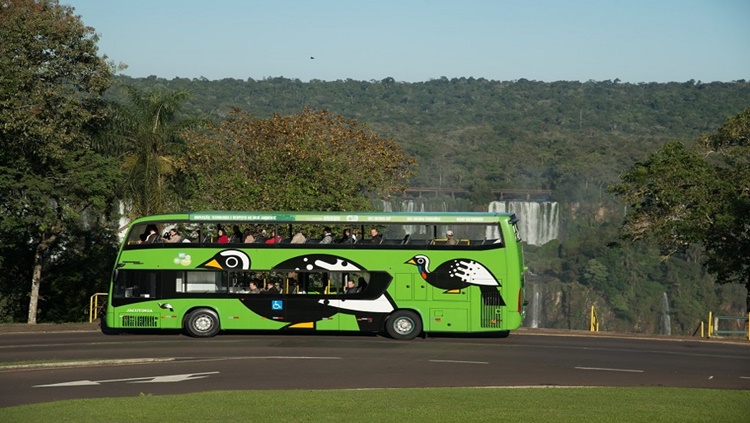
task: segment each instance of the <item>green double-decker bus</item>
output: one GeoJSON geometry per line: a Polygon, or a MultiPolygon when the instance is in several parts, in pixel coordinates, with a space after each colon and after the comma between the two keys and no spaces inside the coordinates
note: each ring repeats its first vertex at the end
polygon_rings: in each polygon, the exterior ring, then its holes
{"type": "Polygon", "coordinates": [[[522,324],[525,309],[523,252],[515,215],[507,213],[245,212],[198,211],[145,217],[132,221],[124,237],[113,273],[106,309],[106,327],[118,330],[181,330],[194,337],[211,337],[222,331],[243,330],[294,331],[357,331],[382,333],[403,341],[427,333],[494,333],[503,337],[522,324]]]}

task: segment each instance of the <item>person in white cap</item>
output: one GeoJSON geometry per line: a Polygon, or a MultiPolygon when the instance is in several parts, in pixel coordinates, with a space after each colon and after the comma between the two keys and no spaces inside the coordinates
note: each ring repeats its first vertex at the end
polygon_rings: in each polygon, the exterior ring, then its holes
{"type": "Polygon", "coordinates": [[[452,230],[448,230],[447,232],[446,230],[446,239],[447,237],[446,245],[455,245],[459,242],[454,238],[454,234],[452,230]]]}

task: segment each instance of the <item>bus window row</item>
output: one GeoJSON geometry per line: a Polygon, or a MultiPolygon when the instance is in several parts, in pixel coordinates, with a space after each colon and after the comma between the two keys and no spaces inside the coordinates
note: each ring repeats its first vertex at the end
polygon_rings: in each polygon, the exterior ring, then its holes
{"type": "Polygon", "coordinates": [[[228,271],[138,270],[119,269],[113,287],[113,297],[128,302],[142,301],[148,299],[171,298],[189,294],[190,296],[203,295],[214,296],[219,293],[230,297],[236,294],[281,295],[315,295],[326,296],[357,295],[362,297],[382,294],[374,292],[385,290],[392,276],[384,272],[309,272],[287,271],[228,271]],[[375,282],[375,288],[371,288],[371,282],[375,282]]]}
{"type": "Polygon", "coordinates": [[[294,244],[345,245],[372,245],[395,246],[401,245],[422,246],[432,245],[465,247],[499,243],[503,240],[498,225],[475,224],[453,225],[422,225],[382,224],[369,227],[362,226],[357,228],[315,225],[299,226],[289,224],[277,225],[248,225],[242,230],[239,225],[228,226],[221,224],[170,222],[135,225],[125,241],[127,246],[157,244],[195,243],[206,244],[294,244]]]}

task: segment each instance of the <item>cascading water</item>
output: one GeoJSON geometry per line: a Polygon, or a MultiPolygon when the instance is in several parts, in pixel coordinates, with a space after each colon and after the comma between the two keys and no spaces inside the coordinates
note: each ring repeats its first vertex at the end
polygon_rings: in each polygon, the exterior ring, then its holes
{"type": "MultiPolygon", "coordinates": [[[[558,203],[549,201],[541,202],[517,201],[494,201],[489,204],[488,212],[514,212],[519,219],[519,229],[522,239],[531,245],[542,245],[558,237],[559,233],[559,212],[558,203]]],[[[498,238],[500,234],[492,233],[488,233],[486,238],[498,238]]]]}
{"type": "Polygon", "coordinates": [[[666,292],[664,292],[662,298],[662,317],[661,321],[662,329],[662,334],[667,335],[671,335],[671,317],[669,313],[669,306],[668,297],[666,292]]]}
{"type": "MultiPolygon", "coordinates": [[[[523,240],[529,244],[539,246],[559,237],[559,208],[557,202],[509,201],[492,201],[488,207],[488,212],[514,212],[519,219],[519,229],[523,240]]],[[[425,198],[420,198],[395,201],[381,201],[381,209],[386,212],[400,211],[417,212],[433,211],[442,212],[468,211],[475,210],[471,202],[465,199],[425,198]]],[[[425,229],[423,225],[406,225],[403,233],[424,233],[425,229]]],[[[489,228],[486,234],[486,239],[495,239],[500,238],[497,228],[489,228]]]]}

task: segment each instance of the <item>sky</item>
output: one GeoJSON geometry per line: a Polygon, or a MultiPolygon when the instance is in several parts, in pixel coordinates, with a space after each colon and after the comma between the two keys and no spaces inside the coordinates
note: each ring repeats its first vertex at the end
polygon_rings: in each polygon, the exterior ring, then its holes
{"type": "Polygon", "coordinates": [[[471,77],[493,80],[580,81],[665,82],[750,80],[750,0],[452,0],[233,0],[59,0],[75,8],[75,13],[100,36],[99,52],[115,62],[129,66],[119,73],[135,77],[234,79],[286,77],[303,81],[380,80],[390,77],[400,82],[421,82],[433,79],[471,77]]]}

